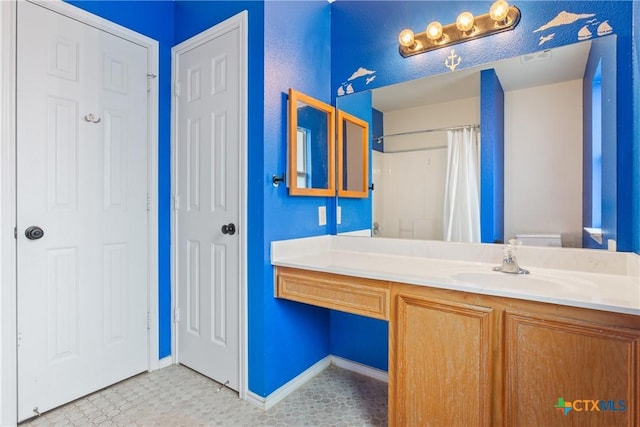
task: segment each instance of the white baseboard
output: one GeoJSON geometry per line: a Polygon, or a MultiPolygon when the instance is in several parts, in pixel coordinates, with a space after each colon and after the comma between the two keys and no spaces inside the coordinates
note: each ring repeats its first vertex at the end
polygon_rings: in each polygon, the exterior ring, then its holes
{"type": "Polygon", "coordinates": [[[245,400],[261,409],[266,410],[271,408],[295,391],[324,370],[331,364],[333,364],[338,367],[388,383],[388,372],[336,356],[330,355],[321,360],[275,391],[266,397],[260,396],[248,390],[245,396],[245,400]]]}
{"type": "Polygon", "coordinates": [[[157,365],[157,369],[161,369],[165,368],[174,364],[174,361],[173,356],[168,356],[159,360],[157,365]]]}
{"type": "Polygon", "coordinates": [[[266,397],[262,397],[250,391],[246,392],[245,400],[250,403],[264,410],[270,409],[289,395],[302,386],[329,366],[331,362],[331,356],[327,356],[273,392],[266,397]]]}
{"type": "Polygon", "coordinates": [[[331,356],[331,363],[338,367],[351,371],[388,383],[388,372],[362,364],[346,359],[336,356],[331,356]]]}

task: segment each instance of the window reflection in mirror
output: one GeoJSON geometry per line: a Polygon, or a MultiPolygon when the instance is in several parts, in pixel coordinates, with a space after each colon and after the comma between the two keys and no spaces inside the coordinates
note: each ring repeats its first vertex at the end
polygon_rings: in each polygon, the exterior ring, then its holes
{"type": "Polygon", "coordinates": [[[311,140],[310,135],[310,130],[302,127],[298,127],[297,132],[297,159],[296,163],[297,175],[296,174],[297,187],[302,188],[312,188],[311,179],[311,172],[312,166],[307,162],[310,157],[306,154],[311,150],[310,143],[311,140]]]}
{"type": "Polygon", "coordinates": [[[364,198],[368,197],[368,161],[369,141],[368,124],[367,122],[338,109],[338,197],[351,197],[364,198]]]}
{"type": "Polygon", "coordinates": [[[335,151],[335,116],[333,107],[309,96],[303,94],[291,88],[289,94],[289,195],[326,196],[331,196],[335,194],[335,179],[334,175],[335,151]]]}

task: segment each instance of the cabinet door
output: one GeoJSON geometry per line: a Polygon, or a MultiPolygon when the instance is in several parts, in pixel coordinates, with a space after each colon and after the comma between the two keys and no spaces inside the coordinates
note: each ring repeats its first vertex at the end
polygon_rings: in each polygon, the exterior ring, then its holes
{"type": "Polygon", "coordinates": [[[506,312],[505,317],[505,357],[504,372],[506,401],[505,416],[508,425],[637,426],[640,421],[638,417],[640,331],[626,328],[602,326],[598,324],[551,316],[525,315],[506,312]]]}
{"type": "Polygon", "coordinates": [[[390,424],[400,426],[421,426],[430,425],[453,426],[470,426],[489,425],[491,421],[492,394],[491,385],[491,355],[492,341],[491,326],[492,310],[489,308],[398,293],[394,309],[395,325],[392,329],[390,345],[390,424]]]}

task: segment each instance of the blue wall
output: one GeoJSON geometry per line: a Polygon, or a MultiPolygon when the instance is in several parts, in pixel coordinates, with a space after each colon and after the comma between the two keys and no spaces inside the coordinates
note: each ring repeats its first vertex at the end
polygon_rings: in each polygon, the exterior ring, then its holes
{"type": "Polygon", "coordinates": [[[607,248],[607,239],[617,239],[617,227],[619,199],[617,189],[618,181],[615,177],[617,173],[617,153],[618,149],[616,120],[617,112],[616,43],[615,39],[610,38],[596,39],[592,44],[588,59],[583,82],[583,138],[584,142],[583,151],[583,225],[592,226],[592,181],[592,126],[593,120],[592,101],[593,83],[600,63],[601,67],[600,83],[601,95],[600,115],[600,130],[602,162],[601,185],[601,227],[603,231],[603,244],[598,244],[585,231],[583,235],[583,247],[603,249],[607,248]]]}
{"type": "MultiPolygon", "coordinates": [[[[270,263],[270,241],[330,233],[330,226],[318,226],[318,207],[330,205],[334,198],[314,197],[288,197],[286,186],[272,187],[271,176],[286,171],[286,112],[288,88],[293,88],[327,103],[331,103],[330,78],[331,69],[330,20],[330,4],[323,0],[301,2],[265,1],[265,16],[264,47],[265,51],[264,94],[264,137],[259,146],[265,155],[259,178],[255,177],[252,185],[261,190],[261,197],[264,201],[263,231],[265,237],[260,241],[251,236],[250,244],[262,247],[261,258],[249,258],[249,269],[257,274],[249,283],[249,345],[250,357],[249,376],[250,390],[262,396],[266,396],[313,364],[329,354],[329,310],[273,298],[273,269],[270,263]],[[263,272],[259,279],[258,272],[263,272]]],[[[250,199],[250,209],[254,201],[250,199]]]]}
{"type": "MultiPolygon", "coordinates": [[[[373,108],[373,115],[372,119],[373,121],[373,125],[371,129],[371,137],[378,137],[384,135],[384,116],[382,112],[373,108]]],[[[384,140],[380,140],[379,142],[375,141],[372,141],[372,149],[380,152],[384,152],[384,140]]]]}
{"type": "MultiPolygon", "coordinates": [[[[633,187],[633,171],[639,167],[640,158],[632,156],[634,149],[634,140],[638,137],[633,135],[634,117],[633,94],[629,89],[633,87],[632,76],[632,32],[633,24],[629,23],[625,31],[617,32],[616,69],[616,82],[617,90],[616,94],[617,138],[616,150],[617,154],[616,173],[617,178],[615,207],[617,216],[615,226],[618,251],[633,251],[633,239],[633,194],[640,192],[640,187],[633,187]]],[[[632,2],[625,1],[616,3],[616,12],[625,14],[627,19],[633,17],[632,2]]],[[[605,149],[603,147],[603,162],[605,149]]],[[[636,122],[639,116],[635,116],[636,122]]],[[[634,220],[637,224],[637,216],[634,220]]]]}
{"type": "Polygon", "coordinates": [[[481,157],[480,179],[481,189],[480,193],[481,207],[481,242],[486,243],[495,243],[504,242],[504,92],[497,75],[494,69],[481,70],[480,93],[481,157]]]}
{"type": "Polygon", "coordinates": [[[362,364],[386,371],[388,370],[388,322],[376,319],[335,311],[331,311],[331,335],[330,348],[331,354],[349,360],[356,361],[362,364]]]}
{"type": "Polygon", "coordinates": [[[634,1],[633,4],[633,57],[632,61],[633,75],[633,80],[632,93],[634,94],[633,107],[633,146],[632,159],[634,167],[631,188],[636,190],[631,191],[632,207],[632,250],[640,254],[640,1],[634,1]]]}

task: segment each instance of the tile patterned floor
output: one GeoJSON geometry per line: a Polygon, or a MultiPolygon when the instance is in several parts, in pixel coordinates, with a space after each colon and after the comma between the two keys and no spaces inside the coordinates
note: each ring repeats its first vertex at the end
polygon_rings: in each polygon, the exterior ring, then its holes
{"type": "Polygon", "coordinates": [[[21,424],[20,426],[243,426],[382,426],[387,424],[387,384],[383,382],[336,367],[332,365],[268,411],[263,411],[248,403],[239,399],[236,393],[228,389],[218,390],[218,384],[183,366],[175,365],[150,373],[145,373],[83,398],[21,424]]]}

